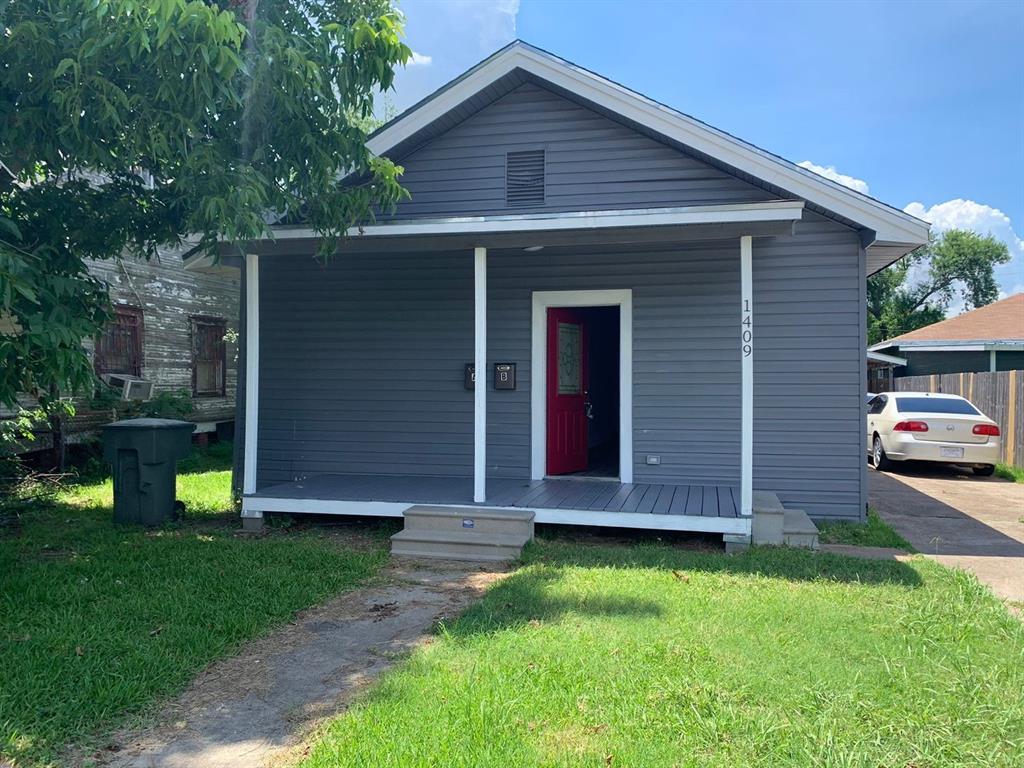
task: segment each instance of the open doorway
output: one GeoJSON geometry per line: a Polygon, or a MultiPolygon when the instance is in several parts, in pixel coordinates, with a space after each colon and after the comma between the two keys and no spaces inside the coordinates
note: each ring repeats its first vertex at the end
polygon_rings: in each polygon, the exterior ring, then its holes
{"type": "Polygon", "coordinates": [[[620,470],[620,308],[616,306],[575,306],[571,307],[549,307],[547,311],[546,454],[546,475],[618,478],[620,470]]]}

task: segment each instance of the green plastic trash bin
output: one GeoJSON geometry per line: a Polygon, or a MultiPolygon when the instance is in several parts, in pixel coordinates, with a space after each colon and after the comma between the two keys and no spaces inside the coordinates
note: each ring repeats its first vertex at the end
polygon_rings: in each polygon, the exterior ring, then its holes
{"type": "Polygon", "coordinates": [[[151,418],[139,418],[119,421],[104,426],[102,430],[104,457],[113,466],[114,506],[114,521],[157,526],[176,517],[175,491],[176,462],[189,454],[191,449],[191,435],[195,427],[194,423],[176,420],[151,418]]]}

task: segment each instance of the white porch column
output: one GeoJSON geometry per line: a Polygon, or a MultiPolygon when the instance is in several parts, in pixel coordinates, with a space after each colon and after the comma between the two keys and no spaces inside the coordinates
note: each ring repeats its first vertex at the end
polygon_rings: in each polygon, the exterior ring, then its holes
{"type": "Polygon", "coordinates": [[[255,254],[245,254],[246,294],[245,300],[246,312],[245,341],[246,352],[244,461],[243,466],[243,494],[253,494],[256,489],[256,470],[258,426],[259,382],[259,256],[255,254]]]}
{"type": "Polygon", "coordinates": [[[487,311],[487,248],[477,247],[474,251],[474,368],[475,374],[474,397],[474,502],[481,503],[486,500],[486,397],[489,381],[487,373],[487,331],[486,327],[487,311]]]}
{"type": "Polygon", "coordinates": [[[753,362],[754,336],[752,272],[752,236],[742,236],[740,240],[741,294],[741,305],[740,346],[742,366],[741,375],[741,490],[740,514],[752,515],[753,424],[753,362]]]}
{"type": "Polygon", "coordinates": [[[990,372],[997,372],[997,353],[995,349],[991,349],[990,352],[990,363],[989,368],[990,372]]]}

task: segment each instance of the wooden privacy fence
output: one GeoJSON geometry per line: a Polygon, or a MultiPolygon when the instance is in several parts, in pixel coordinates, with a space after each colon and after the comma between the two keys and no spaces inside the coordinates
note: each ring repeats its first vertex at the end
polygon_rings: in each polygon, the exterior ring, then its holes
{"type": "Polygon", "coordinates": [[[1013,370],[996,372],[937,374],[899,378],[895,380],[896,391],[923,391],[956,394],[968,399],[999,425],[1001,433],[1001,461],[1007,464],[1024,467],[1024,371],[1013,370]]]}

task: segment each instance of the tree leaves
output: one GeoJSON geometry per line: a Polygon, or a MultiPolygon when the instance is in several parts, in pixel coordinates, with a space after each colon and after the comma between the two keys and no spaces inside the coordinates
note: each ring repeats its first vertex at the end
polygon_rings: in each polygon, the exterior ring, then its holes
{"type": "Polygon", "coordinates": [[[0,403],[12,403],[18,392],[89,386],[91,370],[79,341],[98,332],[106,317],[106,292],[87,275],[86,259],[110,259],[126,252],[148,257],[159,247],[195,237],[205,251],[216,252],[218,242],[266,237],[271,219],[304,220],[323,236],[322,256],[332,253],[348,228],[372,219],[374,208],[388,209],[406,194],[398,181],[402,170],[386,159],[372,157],[365,144],[374,95],[392,86],[395,65],[407,61],[411,51],[401,42],[402,17],[387,0],[261,0],[256,4],[225,0],[14,0],[0,9],[5,35],[0,37],[0,154],[8,173],[0,170],[0,300],[22,334],[0,337],[0,403]]]}
{"type": "Polygon", "coordinates": [[[971,231],[954,229],[932,238],[929,244],[868,279],[868,343],[872,344],[892,338],[944,319],[946,309],[957,297],[962,300],[966,310],[986,305],[998,299],[999,289],[994,274],[994,266],[1009,262],[1010,256],[1006,245],[990,235],[981,235],[971,231]]]}

